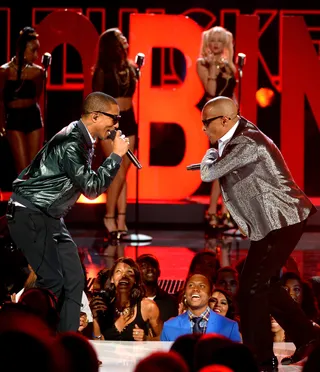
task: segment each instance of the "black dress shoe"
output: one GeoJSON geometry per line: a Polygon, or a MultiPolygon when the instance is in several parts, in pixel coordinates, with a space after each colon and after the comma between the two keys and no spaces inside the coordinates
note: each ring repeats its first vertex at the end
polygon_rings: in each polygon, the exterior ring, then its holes
{"type": "Polygon", "coordinates": [[[281,360],[281,364],[284,365],[288,365],[296,363],[300,361],[310,355],[310,353],[314,350],[317,345],[317,340],[313,340],[308,343],[302,346],[297,349],[296,350],[292,356],[286,357],[281,360]]]}
{"type": "Polygon", "coordinates": [[[263,363],[259,365],[259,371],[262,372],[278,372],[278,360],[276,356],[273,356],[273,357],[268,360],[267,360],[263,363]]]}

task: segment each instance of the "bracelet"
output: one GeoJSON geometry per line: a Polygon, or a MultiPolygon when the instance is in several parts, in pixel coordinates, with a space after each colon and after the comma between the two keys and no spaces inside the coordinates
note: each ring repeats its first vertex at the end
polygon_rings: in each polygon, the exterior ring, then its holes
{"type": "Polygon", "coordinates": [[[99,336],[97,336],[93,335],[93,338],[96,339],[101,340],[103,336],[101,333],[99,336]]]}
{"type": "Polygon", "coordinates": [[[218,78],[214,77],[208,77],[207,80],[216,80],[218,78]]]}

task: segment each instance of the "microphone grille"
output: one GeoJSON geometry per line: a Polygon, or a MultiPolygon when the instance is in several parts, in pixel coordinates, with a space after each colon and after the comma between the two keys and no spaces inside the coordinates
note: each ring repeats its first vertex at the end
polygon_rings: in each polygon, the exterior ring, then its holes
{"type": "Polygon", "coordinates": [[[116,130],[112,130],[111,132],[110,130],[110,133],[107,138],[113,140],[114,140],[114,139],[116,135],[116,130]]]}

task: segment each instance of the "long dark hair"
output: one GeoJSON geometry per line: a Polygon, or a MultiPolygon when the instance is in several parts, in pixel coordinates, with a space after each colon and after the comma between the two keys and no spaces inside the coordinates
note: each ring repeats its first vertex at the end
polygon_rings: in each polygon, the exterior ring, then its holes
{"type": "Polygon", "coordinates": [[[280,281],[283,287],[284,286],[285,286],[288,280],[296,280],[300,283],[302,290],[302,297],[301,308],[309,319],[309,320],[316,321],[318,320],[319,312],[318,307],[317,309],[316,299],[311,286],[308,283],[301,279],[301,277],[297,274],[293,272],[287,272],[282,275],[280,281]]]}
{"type": "Polygon", "coordinates": [[[19,82],[21,79],[22,69],[24,62],[24,53],[28,42],[38,39],[38,35],[33,27],[24,27],[20,32],[16,44],[16,56],[18,60],[18,64],[17,79],[19,82]]]}
{"type": "Polygon", "coordinates": [[[107,286],[107,290],[109,293],[111,300],[111,302],[115,303],[116,293],[116,288],[114,284],[110,281],[118,264],[123,263],[129,265],[133,269],[135,278],[135,282],[132,288],[129,296],[130,304],[130,313],[132,316],[134,309],[135,305],[139,302],[145,297],[146,291],[144,285],[142,281],[141,274],[139,267],[135,261],[131,258],[127,257],[122,257],[117,259],[114,264],[110,270],[109,275],[109,279],[107,286]]]}
{"type": "MultiPolygon", "coordinates": [[[[226,317],[232,320],[235,320],[235,307],[233,302],[232,295],[231,293],[223,289],[219,288],[214,288],[212,292],[212,295],[214,292],[218,292],[224,295],[227,301],[228,305],[228,310],[226,314],[226,317]]],[[[210,303],[210,300],[209,301],[210,303]]]]}
{"type": "Polygon", "coordinates": [[[100,35],[98,46],[98,55],[95,67],[95,69],[98,68],[102,69],[105,73],[109,71],[111,67],[118,69],[120,69],[120,66],[123,64],[128,66],[127,54],[121,43],[116,36],[116,32],[119,31],[117,28],[112,28],[107,30],[100,35]]]}

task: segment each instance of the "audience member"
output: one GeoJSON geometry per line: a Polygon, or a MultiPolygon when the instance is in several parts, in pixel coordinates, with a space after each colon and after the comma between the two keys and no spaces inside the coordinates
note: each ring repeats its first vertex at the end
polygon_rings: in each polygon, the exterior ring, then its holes
{"type": "Polygon", "coordinates": [[[318,346],[312,351],[307,360],[303,368],[303,372],[312,372],[319,371],[320,367],[320,347],[318,346]]]}
{"type": "Polygon", "coordinates": [[[164,372],[162,371],[171,372],[188,372],[188,368],[186,364],[182,358],[177,353],[173,352],[155,352],[142,360],[138,363],[134,371],[135,372],[164,372]]]}
{"type": "Polygon", "coordinates": [[[25,291],[24,291],[18,302],[26,306],[30,309],[43,320],[52,332],[54,334],[56,333],[59,321],[60,320],[58,310],[58,300],[56,296],[49,290],[45,288],[31,288],[25,291]]]}
{"type": "Polygon", "coordinates": [[[234,372],[233,370],[227,367],[222,365],[216,365],[218,364],[214,365],[207,366],[201,369],[199,372],[234,372]]]}
{"type": "Polygon", "coordinates": [[[285,332],[284,330],[275,319],[271,316],[271,331],[273,335],[273,341],[276,342],[284,342],[286,341],[285,336],[285,332]]]}
{"type": "Polygon", "coordinates": [[[67,332],[59,335],[58,342],[63,348],[66,352],[68,363],[68,372],[98,372],[99,368],[99,363],[96,352],[89,342],[82,335],[72,332],[67,332]]]}
{"type": "Polygon", "coordinates": [[[214,333],[223,335],[234,341],[241,341],[238,325],[237,323],[212,311],[209,306],[209,298],[211,297],[212,289],[212,283],[209,278],[201,274],[193,274],[187,279],[184,294],[187,306],[187,311],[184,313],[164,323],[160,339],[163,341],[174,341],[181,335],[193,333],[202,333],[200,334],[214,333]]]}
{"type": "Polygon", "coordinates": [[[35,372],[66,372],[64,351],[56,345],[52,336],[52,332],[41,316],[37,315],[34,310],[21,303],[5,303],[0,311],[0,361],[1,371],[19,372],[23,370],[29,370],[35,372]]]}
{"type": "Polygon", "coordinates": [[[189,372],[196,372],[194,369],[194,352],[196,344],[201,337],[202,337],[202,333],[192,333],[194,334],[189,334],[183,335],[177,338],[172,345],[170,351],[173,351],[177,353],[183,358],[187,365],[189,369],[189,372]]]}
{"type": "Polygon", "coordinates": [[[308,282],[303,281],[299,275],[295,273],[291,272],[285,272],[282,276],[280,281],[282,285],[288,292],[294,301],[299,304],[299,305],[308,318],[312,321],[316,323],[319,321],[319,313],[316,304],[316,300],[313,292],[311,287],[308,282]]]}
{"type": "Polygon", "coordinates": [[[253,354],[247,346],[243,344],[233,342],[223,337],[215,335],[205,335],[200,339],[195,348],[195,366],[196,370],[200,370],[203,367],[216,364],[226,366],[230,368],[235,372],[258,372],[258,366],[253,354]]]}
{"type": "Polygon", "coordinates": [[[169,319],[178,315],[178,308],[176,299],[170,295],[158,286],[158,280],[160,276],[160,265],[158,259],[154,256],[150,254],[144,254],[139,256],[136,261],[139,265],[142,276],[142,281],[145,286],[146,290],[146,297],[154,301],[157,305],[159,309],[160,313],[160,317],[163,322],[169,319]]]}
{"type": "Polygon", "coordinates": [[[211,251],[201,251],[196,253],[191,262],[189,268],[187,277],[194,273],[203,273],[207,276],[209,276],[211,281],[214,283],[216,282],[217,271],[220,269],[220,263],[215,253],[211,251]]]}
{"type": "Polygon", "coordinates": [[[209,305],[211,309],[215,312],[232,320],[235,320],[235,309],[232,298],[231,293],[226,291],[226,290],[218,288],[215,288],[210,299],[209,300],[209,305]]]}
{"type": "Polygon", "coordinates": [[[225,289],[225,290],[229,292],[234,296],[236,293],[238,289],[239,283],[238,274],[237,270],[229,266],[227,266],[219,269],[217,273],[216,287],[225,289]]]}
{"type": "Polygon", "coordinates": [[[145,298],[145,289],[142,282],[141,275],[138,265],[130,258],[123,257],[118,259],[110,270],[110,282],[107,289],[104,293],[102,298],[97,296],[93,298],[90,304],[93,315],[93,330],[95,339],[131,341],[158,340],[162,329],[162,324],[160,317],[159,310],[155,302],[149,299],[145,298]],[[151,329],[152,335],[148,334],[151,329]]]}

